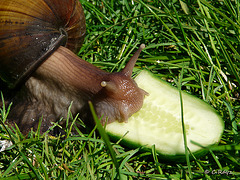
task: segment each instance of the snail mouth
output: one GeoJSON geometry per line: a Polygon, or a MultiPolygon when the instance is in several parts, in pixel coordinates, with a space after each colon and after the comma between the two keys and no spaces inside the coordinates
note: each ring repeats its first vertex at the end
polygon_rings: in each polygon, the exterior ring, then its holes
{"type": "Polygon", "coordinates": [[[113,101],[112,99],[108,99],[97,103],[94,103],[95,109],[97,113],[99,119],[101,119],[101,122],[103,126],[105,123],[109,124],[115,121],[122,122],[128,122],[128,118],[132,116],[133,114],[141,109],[142,105],[129,105],[128,102],[124,101],[113,101]]]}

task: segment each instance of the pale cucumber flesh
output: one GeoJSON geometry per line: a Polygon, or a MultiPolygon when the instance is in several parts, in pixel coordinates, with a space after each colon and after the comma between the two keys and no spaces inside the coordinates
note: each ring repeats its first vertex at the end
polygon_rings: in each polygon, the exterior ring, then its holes
{"type": "MultiPolygon", "coordinates": [[[[114,122],[106,126],[106,130],[111,137],[118,138],[122,138],[126,141],[128,145],[135,144],[151,148],[154,144],[158,153],[165,155],[181,155],[185,153],[182,128],[181,111],[180,98],[178,89],[155,77],[149,71],[142,71],[135,79],[135,80],[139,87],[143,89],[149,93],[149,95],[145,97],[143,106],[141,110],[130,117],[127,123],[122,123],[114,122]]],[[[183,92],[182,92],[183,105],[184,123],[186,131],[188,148],[194,153],[202,148],[194,144],[190,141],[196,142],[204,147],[218,143],[221,137],[224,127],[223,122],[221,118],[210,105],[199,99],[193,96],[183,92]]]]}

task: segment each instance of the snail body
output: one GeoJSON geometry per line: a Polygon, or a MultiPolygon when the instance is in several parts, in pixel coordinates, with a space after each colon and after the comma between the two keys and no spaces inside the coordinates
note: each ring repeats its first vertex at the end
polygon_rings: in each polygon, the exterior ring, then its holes
{"type": "MultiPolygon", "coordinates": [[[[111,122],[117,120],[121,122],[127,121],[128,118],[142,107],[144,97],[147,93],[144,90],[140,89],[131,77],[133,68],[138,57],[144,45],[141,46],[121,72],[112,73],[106,72],[83,60],[73,53],[78,50],[83,40],[82,39],[85,33],[85,18],[83,17],[82,8],[78,1],[70,0],[63,0],[64,3],[70,3],[70,8],[65,9],[61,6],[55,6],[51,8],[55,12],[57,7],[69,16],[66,18],[62,17],[61,13],[52,13],[64,21],[61,26],[58,25],[56,29],[57,38],[50,38],[50,42],[46,39],[39,42],[47,41],[49,45],[47,46],[46,51],[40,53],[40,59],[30,56],[35,63],[29,62],[28,55],[20,54],[25,52],[14,47],[20,56],[7,55],[9,52],[0,47],[0,53],[1,57],[0,64],[0,78],[7,83],[9,87],[14,89],[14,96],[7,101],[13,102],[13,106],[10,112],[8,122],[11,124],[17,124],[22,131],[26,134],[31,128],[37,129],[40,119],[42,119],[41,131],[44,132],[52,125],[51,122],[55,122],[62,117],[66,119],[69,106],[72,102],[71,111],[74,114],[79,113],[81,118],[86,122],[90,117],[88,109],[88,101],[92,101],[98,116],[101,120],[102,124],[111,122]],[[70,31],[77,35],[76,46],[71,40],[71,36],[70,31]],[[17,61],[12,70],[8,64],[12,61],[17,61]],[[71,27],[68,27],[69,24],[74,24],[78,31],[71,27]],[[73,18],[72,14],[77,14],[77,19],[73,18]],[[73,4],[77,6],[81,10],[76,10],[76,8],[73,4]],[[20,73],[14,70],[20,68],[20,73]],[[65,38],[70,36],[70,40],[65,38]],[[80,27],[83,23],[84,27],[80,27]],[[4,69],[5,66],[9,68],[4,69]]],[[[51,3],[56,3],[61,1],[53,0],[43,0],[43,4],[36,1],[19,0],[25,3],[30,2],[37,6],[44,5],[50,7],[51,3]]],[[[1,37],[2,34],[6,36],[6,28],[0,27],[0,44],[7,44],[7,39],[1,37]]],[[[3,8],[5,13],[6,9],[11,5],[10,0],[2,0],[0,4],[7,8],[3,8]]],[[[13,44],[12,40],[17,38],[13,32],[10,25],[10,44],[13,44]]],[[[42,47],[42,42],[39,48],[26,43],[26,47],[31,46],[34,51],[38,52],[42,47]]],[[[0,10],[0,16],[1,22],[6,22],[1,19],[6,18],[0,10]]],[[[36,22],[26,21],[31,24],[36,22]]],[[[36,33],[37,36],[42,33],[36,33]]],[[[48,10],[44,8],[44,12],[48,10]]]]}

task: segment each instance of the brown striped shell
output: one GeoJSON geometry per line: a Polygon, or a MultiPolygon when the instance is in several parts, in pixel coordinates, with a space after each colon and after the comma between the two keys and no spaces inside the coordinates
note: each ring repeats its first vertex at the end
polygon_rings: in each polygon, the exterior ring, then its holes
{"type": "Polygon", "coordinates": [[[85,24],[85,18],[82,7],[78,0],[0,0],[0,78],[7,83],[10,88],[14,88],[28,78],[30,74],[38,68],[44,60],[46,60],[60,45],[65,46],[74,52],[78,52],[83,42],[86,29],[85,24]]]}

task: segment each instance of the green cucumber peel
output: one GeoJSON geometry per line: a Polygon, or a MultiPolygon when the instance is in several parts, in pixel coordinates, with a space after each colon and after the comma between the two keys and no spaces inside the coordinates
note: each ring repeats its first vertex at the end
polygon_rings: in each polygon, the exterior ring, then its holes
{"type": "MultiPolygon", "coordinates": [[[[159,154],[160,158],[170,160],[185,160],[185,151],[181,120],[181,110],[179,90],[166,82],[158,78],[151,73],[145,70],[143,70],[135,79],[135,80],[139,87],[143,89],[149,93],[149,95],[145,97],[142,109],[131,116],[127,122],[123,123],[115,122],[111,123],[106,126],[106,131],[109,135],[111,139],[116,140],[122,139],[121,143],[131,148],[140,147],[144,147],[142,148],[150,151],[154,144],[157,153],[159,154]]],[[[206,149],[202,147],[208,147],[216,144],[220,141],[224,128],[224,124],[222,119],[211,106],[202,100],[182,91],[183,108],[184,124],[186,133],[188,149],[197,157],[206,154],[206,149]]]]}

